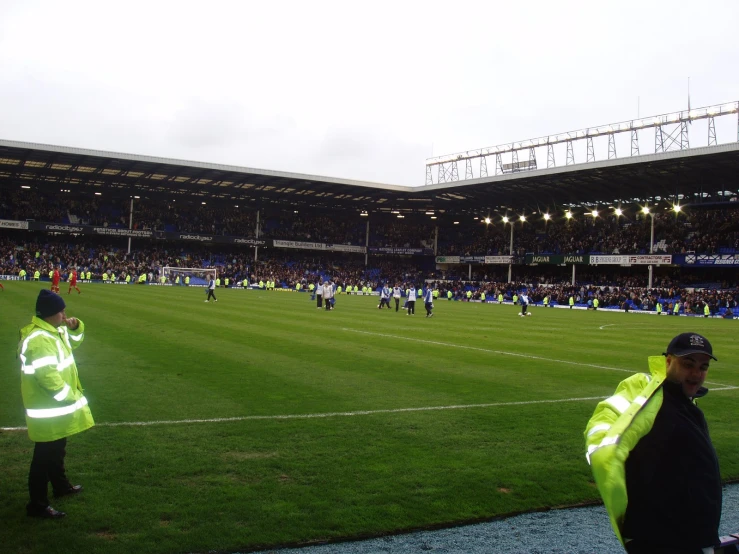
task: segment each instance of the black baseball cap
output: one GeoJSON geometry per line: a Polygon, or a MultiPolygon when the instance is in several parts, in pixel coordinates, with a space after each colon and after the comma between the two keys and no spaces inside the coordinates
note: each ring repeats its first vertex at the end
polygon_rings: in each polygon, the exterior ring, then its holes
{"type": "Polygon", "coordinates": [[[682,333],[672,339],[663,355],[672,355],[680,357],[691,354],[700,353],[705,354],[717,361],[712,352],[712,347],[708,339],[696,333],[682,333]]]}

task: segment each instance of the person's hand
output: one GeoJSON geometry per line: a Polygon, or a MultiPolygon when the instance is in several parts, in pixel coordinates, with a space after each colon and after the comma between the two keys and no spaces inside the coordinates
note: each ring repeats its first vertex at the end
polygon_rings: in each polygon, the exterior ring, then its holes
{"type": "Polygon", "coordinates": [[[77,318],[71,317],[72,318],[67,318],[63,320],[63,322],[68,328],[72,330],[76,330],[79,326],[79,322],[77,318]]]}

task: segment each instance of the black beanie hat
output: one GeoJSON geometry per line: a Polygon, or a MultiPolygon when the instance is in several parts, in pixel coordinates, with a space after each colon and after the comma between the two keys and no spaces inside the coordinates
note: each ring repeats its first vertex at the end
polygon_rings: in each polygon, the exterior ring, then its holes
{"type": "Polygon", "coordinates": [[[42,289],[38,296],[36,304],[36,316],[42,319],[56,314],[64,310],[66,305],[62,297],[51,291],[46,289],[42,289]]]}

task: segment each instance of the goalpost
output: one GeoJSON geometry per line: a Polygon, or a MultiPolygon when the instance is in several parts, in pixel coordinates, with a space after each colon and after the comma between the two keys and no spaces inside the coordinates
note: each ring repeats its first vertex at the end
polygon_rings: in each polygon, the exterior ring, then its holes
{"type": "Polygon", "coordinates": [[[208,276],[212,275],[214,280],[218,278],[218,272],[217,268],[188,268],[164,266],[161,270],[160,276],[164,276],[167,283],[176,284],[178,275],[180,278],[180,284],[185,285],[185,277],[190,276],[189,286],[203,286],[207,285],[209,281],[208,276]]]}

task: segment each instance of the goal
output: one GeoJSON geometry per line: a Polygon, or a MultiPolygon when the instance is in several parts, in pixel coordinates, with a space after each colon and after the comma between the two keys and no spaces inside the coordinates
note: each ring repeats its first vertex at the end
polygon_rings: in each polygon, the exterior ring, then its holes
{"type": "Polygon", "coordinates": [[[184,285],[186,277],[190,277],[189,286],[204,286],[208,284],[209,276],[212,275],[214,280],[218,278],[218,272],[217,268],[189,268],[165,266],[161,268],[160,276],[165,276],[167,283],[176,284],[178,275],[180,278],[180,284],[184,285]]]}

